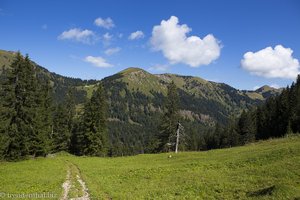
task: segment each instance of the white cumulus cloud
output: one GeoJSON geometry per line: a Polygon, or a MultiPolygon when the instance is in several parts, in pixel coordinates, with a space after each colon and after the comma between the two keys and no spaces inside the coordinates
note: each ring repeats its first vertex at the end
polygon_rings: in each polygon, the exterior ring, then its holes
{"type": "Polygon", "coordinates": [[[102,41],[105,46],[109,46],[111,42],[112,38],[113,40],[113,35],[107,32],[108,33],[103,34],[102,37],[102,41]]]}
{"type": "Polygon", "coordinates": [[[83,60],[86,62],[93,64],[94,66],[103,68],[112,67],[113,65],[109,63],[103,58],[101,57],[88,56],[83,60]]]}
{"type": "Polygon", "coordinates": [[[137,31],[132,33],[131,33],[128,38],[130,40],[134,40],[144,38],[145,35],[144,34],[142,31],[137,31]]]}
{"type": "Polygon", "coordinates": [[[117,53],[122,49],[120,47],[116,47],[114,48],[110,48],[105,50],[104,53],[109,56],[117,53]]]}
{"type": "Polygon", "coordinates": [[[100,17],[96,19],[95,18],[94,24],[97,26],[102,27],[106,29],[111,29],[111,28],[115,27],[115,25],[112,19],[108,17],[109,18],[104,19],[100,17]]]}
{"type": "Polygon", "coordinates": [[[108,33],[103,34],[103,38],[105,41],[109,41],[113,38],[113,34],[112,36],[111,34],[107,32],[108,33]]]}
{"type": "Polygon", "coordinates": [[[292,57],[293,50],[289,48],[286,48],[281,45],[277,45],[274,49],[272,47],[268,47],[259,51],[255,52],[249,52],[245,53],[242,60],[241,59],[241,64],[242,68],[248,71],[252,74],[269,78],[278,78],[295,79],[300,72],[299,69],[300,68],[298,60],[292,57]]]}
{"type": "Polygon", "coordinates": [[[90,30],[84,29],[86,30],[82,30],[79,28],[74,28],[63,32],[58,37],[59,40],[71,40],[79,42],[86,44],[93,44],[97,39],[97,38],[94,32],[90,30]]]}
{"type": "Polygon", "coordinates": [[[153,27],[151,40],[150,41],[154,49],[158,51],[162,51],[163,55],[173,64],[178,63],[183,63],[193,67],[197,67],[203,65],[207,65],[217,59],[220,55],[221,46],[216,38],[211,34],[209,34],[202,39],[197,36],[186,36],[192,30],[186,24],[180,25],[177,16],[171,16],[169,20],[162,20],[160,25],[157,25],[153,27]]]}

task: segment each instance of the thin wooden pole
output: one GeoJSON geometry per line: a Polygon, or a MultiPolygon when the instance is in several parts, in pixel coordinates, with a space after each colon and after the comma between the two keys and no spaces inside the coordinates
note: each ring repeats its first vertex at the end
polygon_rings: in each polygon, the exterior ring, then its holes
{"type": "Polygon", "coordinates": [[[176,138],[176,144],[175,153],[178,153],[178,149],[179,139],[180,132],[179,134],[180,129],[180,125],[179,121],[177,125],[176,138]]]}

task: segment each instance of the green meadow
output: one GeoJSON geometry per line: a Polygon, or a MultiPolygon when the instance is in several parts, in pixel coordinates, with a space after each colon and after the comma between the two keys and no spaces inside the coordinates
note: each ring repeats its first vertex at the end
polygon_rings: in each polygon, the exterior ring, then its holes
{"type": "Polygon", "coordinates": [[[7,194],[15,194],[50,193],[55,194],[55,199],[60,199],[64,192],[62,184],[66,181],[68,170],[71,170],[70,179],[74,179],[69,194],[69,198],[81,195],[80,186],[76,181],[75,174],[80,176],[88,189],[90,199],[300,199],[300,136],[290,136],[285,138],[262,141],[244,146],[203,152],[181,152],[177,154],[147,154],[128,157],[107,158],[89,157],[78,157],[63,153],[47,158],[40,158],[17,162],[0,162],[0,199],[9,199],[7,194]]]}

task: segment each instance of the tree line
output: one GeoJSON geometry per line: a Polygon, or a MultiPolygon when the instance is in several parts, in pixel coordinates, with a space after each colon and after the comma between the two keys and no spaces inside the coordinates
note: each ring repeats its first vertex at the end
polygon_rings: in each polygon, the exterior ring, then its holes
{"type": "Polygon", "coordinates": [[[265,103],[252,108],[247,111],[244,110],[238,118],[231,118],[226,126],[222,126],[217,124],[214,131],[206,134],[203,138],[206,138],[206,148],[208,149],[221,148],[242,145],[259,140],[286,136],[286,135],[294,133],[300,133],[300,75],[298,75],[296,82],[294,82],[289,86],[283,89],[280,95],[274,97],[270,97],[265,103]]]}
{"type": "MultiPolygon", "coordinates": [[[[300,133],[300,74],[295,82],[293,82],[291,86],[284,89],[280,95],[269,98],[264,104],[253,107],[246,111],[244,109],[239,117],[230,117],[227,124],[223,125],[217,122],[214,128],[209,128],[201,133],[199,131],[195,125],[190,126],[188,125],[186,142],[181,144],[181,149],[192,150],[206,150],[220,148],[224,148],[243,145],[259,140],[285,136],[285,135],[295,133],[300,133]]],[[[167,145],[171,145],[171,149],[173,151],[177,122],[182,120],[178,112],[179,110],[179,99],[175,84],[171,83],[168,88],[168,93],[164,115],[163,115],[159,129],[159,133],[156,138],[157,140],[157,151],[161,152],[171,150],[167,145]]]]}
{"type": "Polygon", "coordinates": [[[53,104],[53,92],[50,80],[37,76],[35,66],[30,60],[27,54],[24,58],[20,53],[17,53],[14,61],[11,65],[11,69],[3,70],[0,88],[0,158],[11,161],[23,159],[29,157],[43,156],[60,151],[66,151],[81,155],[87,155],[102,156],[107,155],[108,149],[106,111],[107,107],[103,88],[100,83],[90,99],[85,103],[82,115],[76,117],[76,109],[72,89],[69,90],[63,102],[57,105],[53,104]]]}

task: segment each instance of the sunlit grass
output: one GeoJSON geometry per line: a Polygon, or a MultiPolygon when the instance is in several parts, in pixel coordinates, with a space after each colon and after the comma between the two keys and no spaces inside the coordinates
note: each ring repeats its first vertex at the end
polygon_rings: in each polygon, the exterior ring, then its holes
{"type": "Polygon", "coordinates": [[[172,153],[171,159],[168,154],[153,154],[114,158],[78,157],[65,154],[60,154],[53,158],[42,158],[12,163],[0,162],[0,193],[34,193],[51,192],[58,195],[57,200],[63,192],[61,185],[65,181],[68,167],[72,162],[72,166],[77,166],[79,171],[73,174],[80,174],[86,184],[93,199],[211,199],[295,199],[300,197],[300,136],[295,136],[287,138],[270,140],[239,147],[203,152],[181,152],[177,154],[172,153]]]}
{"type": "Polygon", "coordinates": [[[178,155],[172,154],[172,158],[168,158],[169,154],[147,155],[141,155],[132,157],[114,158],[77,158],[75,157],[71,160],[78,165],[89,188],[92,196],[97,197],[119,199],[211,199],[257,198],[270,199],[292,199],[300,196],[300,137],[292,137],[283,139],[271,140],[248,145],[247,146],[227,149],[204,152],[189,152],[179,153],[178,155]]]}

